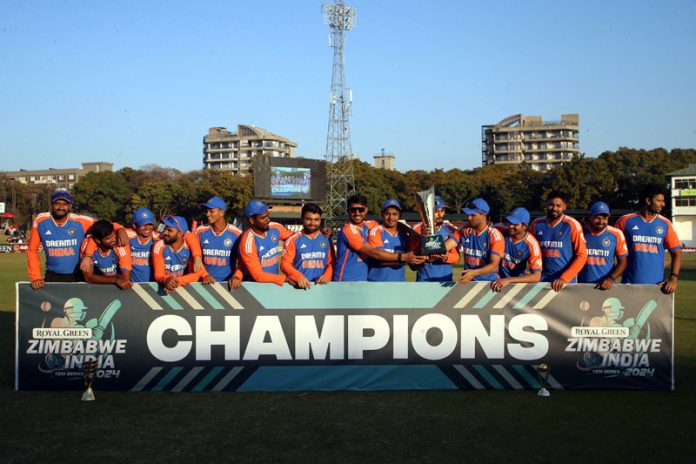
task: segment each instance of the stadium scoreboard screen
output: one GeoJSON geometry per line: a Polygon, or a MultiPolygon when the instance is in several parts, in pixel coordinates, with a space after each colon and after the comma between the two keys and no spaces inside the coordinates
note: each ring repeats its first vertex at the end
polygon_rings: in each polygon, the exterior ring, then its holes
{"type": "Polygon", "coordinates": [[[284,200],[321,200],[325,197],[326,187],[326,177],[325,162],[321,160],[290,158],[278,158],[262,156],[256,158],[254,164],[254,194],[256,198],[284,200]]]}

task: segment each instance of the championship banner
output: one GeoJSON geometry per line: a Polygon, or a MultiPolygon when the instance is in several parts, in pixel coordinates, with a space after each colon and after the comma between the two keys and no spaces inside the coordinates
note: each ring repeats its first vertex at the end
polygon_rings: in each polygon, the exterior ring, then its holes
{"type": "Polygon", "coordinates": [[[591,285],[571,285],[556,294],[547,283],[510,285],[498,293],[491,291],[487,282],[458,285],[451,283],[334,283],[305,290],[269,284],[248,283],[231,292],[223,285],[190,284],[166,295],[157,284],[137,284],[125,292],[112,285],[50,284],[33,291],[29,283],[17,283],[16,385],[17,390],[82,390],[84,365],[96,360],[93,390],[171,391],[295,391],[457,389],[585,389],[674,389],[673,342],[673,296],[661,294],[657,285],[616,285],[609,291],[598,291],[591,285]]]}

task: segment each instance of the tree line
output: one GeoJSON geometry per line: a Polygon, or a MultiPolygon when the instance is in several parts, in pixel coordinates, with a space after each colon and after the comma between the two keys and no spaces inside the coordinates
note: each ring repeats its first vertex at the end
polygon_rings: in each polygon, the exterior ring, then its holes
{"type": "MultiPolygon", "coordinates": [[[[382,202],[388,198],[396,198],[406,211],[415,211],[414,193],[434,186],[453,212],[459,212],[469,199],[482,196],[489,202],[494,220],[514,207],[523,206],[532,211],[543,209],[545,194],[556,189],[566,192],[570,209],[585,209],[598,200],[606,201],[613,209],[636,209],[638,192],[648,183],[658,183],[668,187],[668,173],[696,163],[696,149],[674,149],[670,151],[660,148],[649,150],[620,148],[615,151],[606,151],[596,158],[580,156],[547,172],[534,171],[530,165],[491,165],[468,170],[455,169],[415,170],[404,172],[382,170],[357,160],[352,161],[355,179],[355,191],[367,196],[371,211],[379,211],[382,202]]],[[[183,173],[175,169],[150,165],[137,169],[127,167],[113,172],[93,172],[81,177],[71,192],[75,199],[75,211],[128,224],[135,209],[146,206],[158,217],[173,213],[187,217],[203,218],[199,205],[215,194],[228,201],[230,217],[241,213],[245,204],[254,197],[252,176],[236,177],[229,171],[202,170],[183,173]]],[[[5,198],[7,210],[16,215],[18,224],[29,224],[33,215],[48,210],[52,187],[44,185],[25,185],[0,175],[0,198],[5,198]]]]}

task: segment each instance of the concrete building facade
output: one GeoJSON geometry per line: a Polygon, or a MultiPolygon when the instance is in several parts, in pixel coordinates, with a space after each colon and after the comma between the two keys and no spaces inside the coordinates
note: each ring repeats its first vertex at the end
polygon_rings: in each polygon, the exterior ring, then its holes
{"type": "Polygon", "coordinates": [[[72,168],[60,169],[50,168],[42,170],[29,170],[9,171],[1,173],[11,179],[25,184],[32,185],[36,184],[43,185],[53,185],[58,189],[71,190],[79,178],[90,172],[101,172],[113,170],[113,163],[105,162],[83,162],[81,168],[72,168]]]}
{"type": "Polygon", "coordinates": [[[239,176],[253,174],[253,159],[259,155],[265,155],[273,157],[294,157],[297,144],[284,137],[274,134],[264,129],[249,125],[241,125],[237,126],[237,132],[233,133],[224,127],[214,127],[209,129],[209,133],[203,138],[203,159],[204,169],[211,169],[228,170],[239,176]]]}
{"type": "Polygon", "coordinates": [[[679,238],[687,248],[696,248],[696,164],[690,164],[687,168],[669,173],[671,188],[671,200],[672,222],[679,238]]]}
{"type": "Polygon", "coordinates": [[[579,114],[567,114],[561,115],[561,121],[544,121],[541,116],[526,116],[519,113],[506,118],[494,125],[482,125],[482,164],[519,164],[523,162],[530,164],[533,170],[547,171],[579,155],[579,114]]]}
{"type": "Polygon", "coordinates": [[[396,157],[394,155],[386,153],[383,147],[380,154],[373,156],[374,160],[374,164],[375,168],[382,169],[391,170],[395,170],[395,161],[396,157]]]}

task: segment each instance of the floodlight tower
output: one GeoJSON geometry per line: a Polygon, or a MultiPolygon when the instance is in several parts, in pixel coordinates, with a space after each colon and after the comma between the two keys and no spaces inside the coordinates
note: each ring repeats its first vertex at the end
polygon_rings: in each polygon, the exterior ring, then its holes
{"type": "Polygon", "coordinates": [[[328,210],[326,214],[327,222],[332,225],[336,225],[336,217],[344,212],[346,199],[354,192],[354,181],[352,161],[355,157],[352,152],[349,118],[352,101],[352,91],[345,86],[344,52],[344,32],[351,30],[355,22],[356,7],[344,5],[343,0],[337,0],[331,4],[327,3],[322,5],[325,23],[330,27],[329,46],[333,48],[333,64],[328,126],[325,157],[327,164],[327,196],[328,210]]]}

